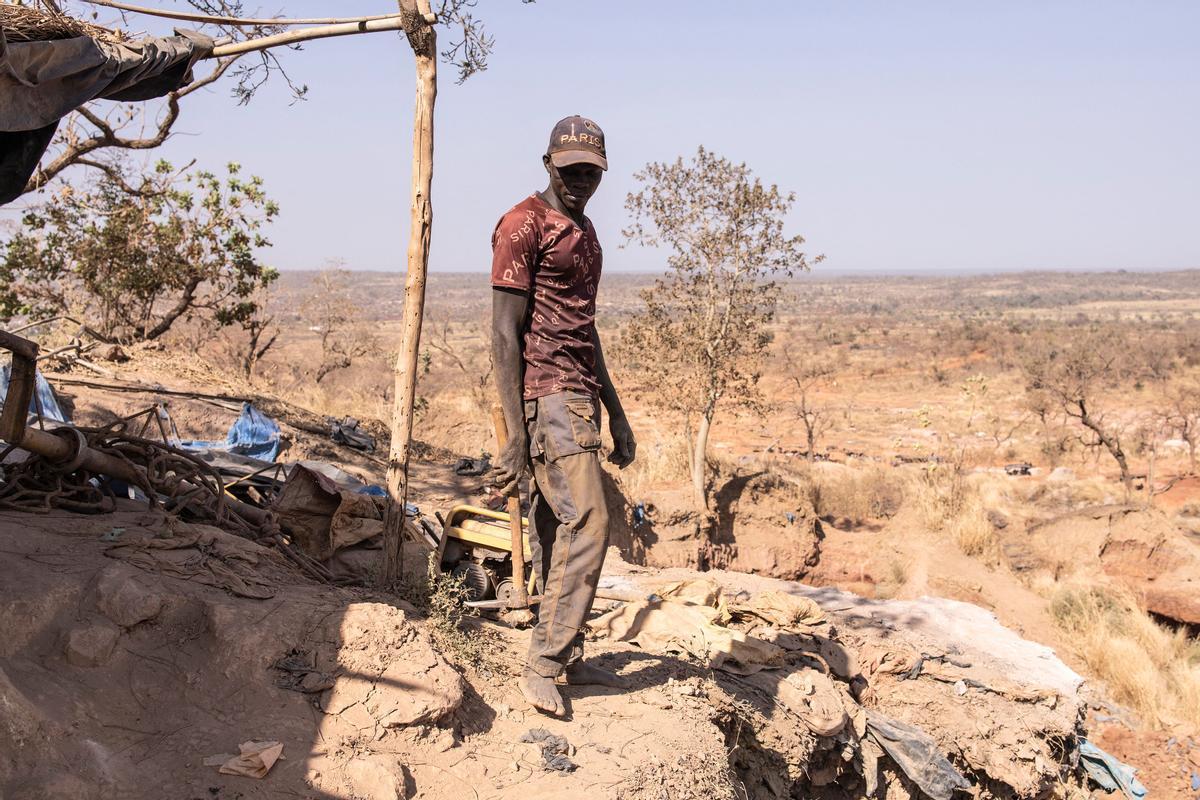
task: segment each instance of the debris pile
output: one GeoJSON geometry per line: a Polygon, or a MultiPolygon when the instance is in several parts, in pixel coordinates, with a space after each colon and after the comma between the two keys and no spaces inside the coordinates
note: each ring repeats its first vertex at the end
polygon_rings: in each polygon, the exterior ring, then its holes
{"type": "Polygon", "coordinates": [[[933,598],[910,601],[874,601],[837,591],[728,572],[642,571],[617,561],[602,581],[600,593],[640,594],[644,599],[622,605],[590,623],[593,634],[602,639],[634,643],[651,654],[680,656],[714,673],[728,700],[736,747],[730,756],[753,799],[812,794],[828,787],[874,795],[879,787],[946,800],[957,790],[977,786],[997,796],[1034,798],[1078,777],[1085,705],[1079,693],[1082,680],[1046,648],[1024,640],[1000,625],[993,615],[973,605],[933,598]]]}

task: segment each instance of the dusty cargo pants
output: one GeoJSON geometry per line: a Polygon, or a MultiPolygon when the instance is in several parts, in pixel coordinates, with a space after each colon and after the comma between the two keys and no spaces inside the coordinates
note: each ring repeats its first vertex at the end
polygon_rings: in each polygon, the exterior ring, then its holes
{"type": "Polygon", "coordinates": [[[534,568],[542,593],[537,624],[533,631],[528,659],[528,668],[545,677],[557,677],[570,664],[582,659],[583,639],[581,629],[593,603],[607,547],[609,517],[602,486],[602,470],[599,459],[600,433],[599,405],[590,395],[572,392],[560,392],[525,402],[524,407],[529,436],[532,470],[530,520],[530,543],[534,568]]]}

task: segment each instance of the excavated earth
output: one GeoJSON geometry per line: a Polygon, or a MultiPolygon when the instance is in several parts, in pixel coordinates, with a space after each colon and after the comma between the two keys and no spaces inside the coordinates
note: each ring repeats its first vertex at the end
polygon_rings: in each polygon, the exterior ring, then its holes
{"type": "MultiPolygon", "coordinates": [[[[110,515],[0,513],[0,796],[9,800],[309,798],[370,800],[404,798],[557,798],[579,794],[600,798],[768,798],[861,795],[864,787],[850,726],[836,736],[817,737],[797,710],[806,700],[782,670],[743,675],[707,666],[682,654],[659,654],[624,642],[593,641],[591,655],[632,680],[631,690],[566,688],[570,717],[552,720],[529,710],[514,687],[529,632],[477,620],[468,625],[495,656],[487,670],[435,648],[423,615],[394,596],[316,584],[296,575],[273,551],[206,526],[190,525],[132,506],[110,515]],[[262,779],[222,774],[212,763],[247,741],[279,741],[283,756],[262,779]],[[540,745],[520,741],[536,728],[567,739],[574,771],[549,770],[540,745]]],[[[828,618],[816,635],[797,645],[770,628],[752,632],[779,645],[822,654],[849,709],[885,715],[929,733],[943,755],[986,796],[1034,798],[1078,779],[1072,760],[1083,711],[1078,678],[1046,648],[1024,641],[977,606],[935,599],[888,603],[766,578],[716,570],[705,574],[733,597],[777,589],[818,601],[828,618]]],[[[698,578],[690,569],[657,570],[625,564],[613,550],[605,584],[648,594],[666,582],[698,578]]],[[[888,797],[919,796],[916,786],[892,762],[882,759],[882,792],[888,797]]],[[[410,556],[414,581],[422,565],[410,556]]]]}

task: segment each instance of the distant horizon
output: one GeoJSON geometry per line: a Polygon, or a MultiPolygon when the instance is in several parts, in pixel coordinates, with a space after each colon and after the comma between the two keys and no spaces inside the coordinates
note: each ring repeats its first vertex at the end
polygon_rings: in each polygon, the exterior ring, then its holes
{"type": "MultiPolygon", "coordinates": [[[[847,270],[843,271],[830,270],[820,267],[807,272],[796,273],[792,279],[802,279],[828,277],[864,279],[875,278],[929,277],[960,278],[1010,277],[1024,275],[1068,274],[1075,275],[1098,274],[1141,274],[1152,275],[1200,272],[1200,266],[1173,268],[1139,267],[1105,268],[1017,268],[1010,270],[974,271],[954,271],[937,269],[896,271],[847,270]]],[[[271,264],[273,268],[288,274],[318,273],[331,268],[343,269],[351,273],[406,275],[406,270],[388,269],[356,268],[349,266],[287,267],[271,264]]],[[[487,269],[443,269],[430,266],[429,275],[488,275],[487,269]]],[[[639,276],[656,276],[666,274],[666,270],[635,269],[631,270],[606,270],[604,275],[639,276]]]]}

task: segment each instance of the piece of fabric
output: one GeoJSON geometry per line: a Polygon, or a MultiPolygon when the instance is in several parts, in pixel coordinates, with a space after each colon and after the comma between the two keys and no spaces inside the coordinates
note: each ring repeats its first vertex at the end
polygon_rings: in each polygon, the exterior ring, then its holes
{"type": "Polygon", "coordinates": [[[24,190],[55,134],[60,121],[56,120],[47,125],[30,131],[0,131],[0,206],[7,204],[23,194],[24,190]]]}
{"type": "Polygon", "coordinates": [[[564,390],[573,390],[594,396],[599,392],[593,338],[596,297],[602,266],[602,251],[594,227],[586,217],[583,229],[534,194],[503,214],[493,233],[492,286],[532,292],[531,309],[524,328],[524,398],[533,399],[564,390]]]}
{"type": "Polygon", "coordinates": [[[777,590],[773,590],[754,595],[748,603],[735,605],[732,610],[740,614],[751,614],[771,624],[784,628],[793,629],[817,625],[825,621],[825,615],[817,603],[809,598],[793,595],[777,590]]]}
{"type": "Polygon", "coordinates": [[[320,562],[328,559],[337,551],[381,534],[383,530],[383,498],[340,487],[327,477],[302,465],[296,465],[291,470],[279,496],[272,505],[282,527],[291,534],[301,551],[320,562]]]}
{"type": "Polygon", "coordinates": [[[8,42],[0,28],[0,156],[0,206],[20,197],[50,142],[61,118],[83,104],[97,98],[131,102],[152,99],[184,86],[192,80],[192,66],[210,52],[215,44],[209,36],[186,30],[177,30],[175,36],[150,38],[134,42],[111,42],[82,37],[40,42],[8,42]]]}
{"type": "Polygon", "coordinates": [[[249,741],[241,744],[237,755],[223,754],[206,758],[203,763],[208,766],[219,766],[219,773],[258,779],[265,777],[273,766],[282,756],[283,745],[276,741],[249,741]]]}
{"type": "Polygon", "coordinates": [[[490,468],[491,464],[490,457],[477,458],[469,458],[463,457],[456,462],[454,471],[457,475],[470,477],[484,475],[490,468]]]}
{"type": "Polygon", "coordinates": [[[822,737],[832,737],[839,733],[849,721],[841,694],[830,676],[810,668],[793,668],[785,670],[765,670],[746,676],[742,680],[765,691],[776,703],[801,719],[814,735],[822,737]]]}
{"type": "Polygon", "coordinates": [[[719,609],[704,605],[654,599],[628,603],[591,621],[588,626],[596,635],[618,641],[634,642],[648,652],[657,654],[686,653],[711,668],[739,675],[750,675],[761,670],[783,667],[786,662],[786,651],[774,644],[721,625],[719,609]]]}
{"type": "Polygon", "coordinates": [[[867,709],[867,729],[870,736],[920,789],[933,800],[950,800],[955,791],[969,791],[972,785],[949,761],[941,752],[936,742],[925,732],[915,727],[891,718],[876,711],[867,709]]]}
{"type": "Polygon", "coordinates": [[[721,587],[710,578],[700,578],[674,582],[663,585],[655,591],[655,595],[665,600],[708,606],[720,609],[726,605],[721,587]]]}
{"type": "Polygon", "coordinates": [[[162,95],[190,82],[193,64],[213,50],[214,42],[210,37],[193,31],[177,30],[172,37],[155,37],[129,42],[100,41],[85,36],[52,41],[8,42],[0,31],[0,105],[5,111],[0,117],[0,131],[30,131],[50,125],[84,103],[100,98],[122,101],[141,101],[162,95]]]}
{"type": "MultiPolygon", "coordinates": [[[[43,420],[65,423],[69,422],[57,399],[52,388],[38,369],[35,373],[35,390],[29,404],[28,415],[30,420],[37,420],[39,411],[43,420]]],[[[11,376],[11,364],[0,365],[0,398],[6,397],[11,376]]]]}
{"type": "Polygon", "coordinates": [[[538,450],[532,461],[530,543],[533,565],[542,593],[537,624],[532,633],[528,662],[531,669],[544,677],[558,677],[569,664],[583,658],[583,625],[593,603],[608,544],[609,515],[604,495],[599,454],[598,422],[594,416],[584,425],[580,416],[569,411],[562,393],[527,403],[526,417],[531,446],[538,450]]]}
{"type": "Polygon", "coordinates": [[[1081,763],[1091,780],[1108,792],[1119,790],[1130,800],[1141,800],[1147,795],[1147,789],[1136,777],[1134,768],[1118,760],[1086,739],[1079,739],[1079,750],[1081,763]]]}
{"type": "Polygon", "coordinates": [[[125,561],[144,570],[224,589],[238,596],[256,599],[267,599],[274,596],[273,584],[264,580],[258,566],[265,549],[249,541],[207,526],[187,525],[168,537],[125,542],[108,548],[103,552],[107,556],[125,561]]]}
{"type": "Polygon", "coordinates": [[[330,437],[336,443],[343,444],[352,448],[374,453],[376,449],[376,441],[374,437],[361,428],[358,419],[349,416],[339,420],[328,417],[327,422],[330,426],[330,437]]]}

